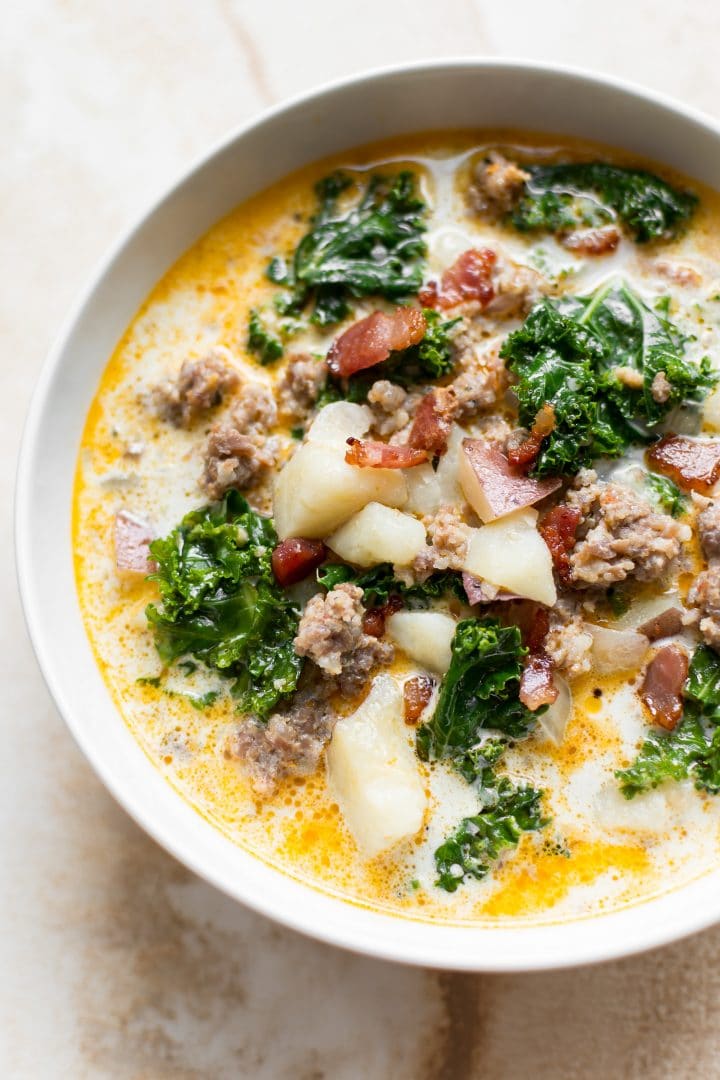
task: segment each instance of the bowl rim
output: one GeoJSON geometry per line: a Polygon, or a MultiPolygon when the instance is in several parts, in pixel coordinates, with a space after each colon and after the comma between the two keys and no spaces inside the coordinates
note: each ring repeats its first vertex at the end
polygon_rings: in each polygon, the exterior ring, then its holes
{"type": "MultiPolygon", "coordinates": [[[[61,365],[68,344],[94,294],[110,269],[166,202],[225,150],[278,116],[348,88],[361,89],[363,85],[387,78],[446,70],[507,70],[513,73],[544,75],[579,81],[601,90],[610,90],[668,110],[681,119],[696,124],[720,140],[720,123],[706,113],[631,81],[573,66],[521,59],[462,55],[438,59],[421,59],[373,68],[339,79],[332,79],[273,105],[233,128],[178,172],[116,238],[91,271],[62,324],[37,377],[24,424],[17,465],[14,498],[16,571],[24,616],[38,664],[55,705],[84,756],[113,797],[146,833],[188,868],[221,891],[255,911],[309,937],[375,958],[446,970],[496,972],[525,972],[568,968],[608,961],[646,951],[701,931],[720,920],[720,904],[695,907],[688,903],[682,918],[640,920],[640,933],[631,941],[604,933],[581,935],[574,943],[567,929],[593,923],[608,929],[618,912],[554,924],[506,926],[495,930],[486,926],[431,924],[368,909],[297,881],[290,890],[313,894],[318,904],[268,901],[261,889],[244,887],[243,881],[231,881],[198,852],[190,851],[182,836],[153,819],[152,809],[115,775],[83,731],[65,697],[61,673],[52,660],[52,643],[42,626],[42,608],[36,602],[33,587],[34,570],[28,542],[31,525],[31,471],[33,453],[41,437],[39,426],[57,370],[61,365]],[[562,930],[574,946],[557,954],[544,949],[537,955],[512,949],[505,956],[501,946],[480,959],[473,950],[456,947],[452,955],[444,955],[441,931],[449,929],[465,937],[473,933],[498,940],[525,937],[530,943],[533,931],[562,930]],[[404,924],[426,929],[426,942],[408,943],[400,929],[404,924]],[[375,920],[389,920],[399,929],[394,939],[372,931],[375,920]],[[322,921],[318,913],[323,907],[329,917],[339,905],[347,917],[322,921]],[[351,912],[363,915],[354,927],[351,912]]],[[[292,881],[282,871],[264,863],[267,874],[292,881]]],[[[632,906],[646,908],[662,901],[662,895],[632,906]]],[[[689,895],[695,881],[670,891],[689,895]]],[[[157,774],[176,799],[183,801],[156,769],[157,774]]],[[[238,848],[246,858],[256,858],[251,852],[238,848]]]]}

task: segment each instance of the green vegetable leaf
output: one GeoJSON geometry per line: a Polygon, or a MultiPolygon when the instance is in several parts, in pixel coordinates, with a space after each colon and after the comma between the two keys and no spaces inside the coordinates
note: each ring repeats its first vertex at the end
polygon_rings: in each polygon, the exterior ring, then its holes
{"type": "Polygon", "coordinates": [[[523,832],[538,830],[548,823],[541,813],[542,792],[527,786],[515,786],[506,778],[501,778],[493,789],[484,789],[490,798],[487,806],[476,815],[463,819],[457,829],[434,853],[438,876],[436,884],[448,892],[454,892],[462,882],[470,878],[481,879],[487,875],[503,851],[517,845],[523,832]]]}
{"type": "Polygon", "coordinates": [[[265,718],[280,699],[295,691],[303,661],[296,656],[292,644],[298,624],[298,612],[275,582],[269,561],[277,539],[271,520],[254,512],[239,493],[231,490],[222,501],[190,512],[168,536],[154,541],[150,549],[159,569],[149,577],[157,583],[162,603],[148,605],[146,613],[161,660],[170,665],[188,654],[236,681],[234,691],[242,708],[265,718]]]}
{"type": "Polygon", "coordinates": [[[704,644],[696,649],[692,659],[685,688],[685,706],[683,718],[672,732],[653,731],[644,742],[634,763],[628,768],[617,772],[621,790],[628,800],[668,780],[694,779],[696,787],[714,794],[720,793],[720,726],[720,673],[720,656],[704,644]]]}
{"type": "Polygon", "coordinates": [[[529,427],[543,404],[553,405],[556,425],[543,444],[535,469],[536,475],[573,474],[600,457],[618,457],[631,445],[650,441],[650,428],[682,401],[700,401],[719,378],[712,372],[709,357],[696,364],[683,356],[685,341],[673,325],[645,305],[624,282],[608,285],[589,297],[567,297],[558,301],[542,300],[531,310],[523,326],[508,336],[500,352],[518,379],[516,389],[521,423],[529,427]],[[664,401],[656,401],[652,391],[655,376],[663,372],[669,390],[664,401]],[[640,387],[630,387],[618,375],[619,367],[639,372],[640,387]]]}
{"type": "Polygon", "coordinates": [[[655,474],[648,474],[645,481],[660,509],[676,518],[682,516],[687,510],[687,499],[680,489],[670,478],[655,474]]]}
{"type": "Polygon", "coordinates": [[[461,574],[451,571],[435,572],[423,582],[409,586],[395,578],[392,565],[384,563],[365,571],[358,571],[343,563],[327,563],[316,571],[317,581],[329,590],[339,584],[349,582],[363,589],[363,602],[368,607],[383,606],[391,595],[400,596],[409,608],[427,607],[432,600],[448,596],[466,600],[461,574]]]}
{"type": "Polygon", "coordinates": [[[247,347],[251,352],[255,353],[259,361],[263,366],[267,366],[282,357],[284,350],[281,341],[270,332],[264,324],[257,309],[252,309],[249,320],[248,329],[247,347]]]}
{"type": "Polygon", "coordinates": [[[422,760],[462,759],[464,773],[468,762],[463,756],[481,743],[484,733],[490,730],[511,738],[523,738],[533,729],[537,717],[521,703],[518,697],[523,658],[527,652],[522,643],[519,627],[502,627],[497,620],[466,619],[458,623],[452,645],[452,660],[441,686],[437,707],[431,720],[418,729],[416,740],[418,754],[422,760]]]}
{"type": "Polygon", "coordinates": [[[398,302],[414,295],[421,287],[426,246],[423,239],[425,203],[418,195],[415,174],[406,170],[392,176],[372,175],[357,198],[348,200],[350,192],[356,193],[361,184],[345,173],[336,172],[316,184],[318,209],[311,221],[309,229],[296,248],[290,266],[279,259],[272,260],[268,272],[273,281],[292,286],[293,292],[285,311],[298,313],[310,302],[313,308],[312,321],[320,325],[334,324],[350,313],[348,299],[374,295],[398,302]]]}
{"type": "Polygon", "coordinates": [[[676,188],[657,176],[644,170],[623,168],[599,162],[550,165],[535,165],[523,166],[530,174],[523,195],[510,217],[512,224],[521,231],[546,231],[557,233],[585,226],[601,226],[618,219],[638,243],[676,236],[692,215],[698,202],[697,195],[676,188]]]}

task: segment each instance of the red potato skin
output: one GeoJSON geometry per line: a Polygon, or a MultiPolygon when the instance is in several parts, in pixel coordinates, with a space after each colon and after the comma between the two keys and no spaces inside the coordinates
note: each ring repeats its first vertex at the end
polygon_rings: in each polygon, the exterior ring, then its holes
{"type": "Polygon", "coordinates": [[[662,438],[646,452],[647,463],[655,470],[669,477],[685,491],[693,491],[703,494],[708,494],[720,477],[720,441],[677,435],[667,435],[662,438]]]}
{"type": "Polygon", "coordinates": [[[669,731],[674,730],[683,715],[683,690],[687,677],[689,664],[687,654],[676,645],[668,645],[658,651],[648,665],[639,694],[640,699],[652,722],[669,731]]]}
{"type": "Polygon", "coordinates": [[[561,582],[568,584],[572,575],[570,560],[570,554],[576,542],[576,532],[582,519],[582,515],[579,509],[561,504],[548,512],[538,525],[538,529],[550,551],[555,570],[561,582]]]}
{"type": "Polygon", "coordinates": [[[114,523],[114,540],[116,567],[119,572],[143,575],[149,574],[156,569],[156,565],[150,554],[149,547],[155,536],[152,526],[143,519],[126,510],[121,510],[116,513],[114,523]]]}
{"type": "Polygon", "coordinates": [[[274,576],[281,587],[288,587],[303,580],[323,563],[328,553],[323,541],[300,538],[290,538],[281,542],[274,550],[271,557],[271,563],[274,576]]]}
{"type": "Polygon", "coordinates": [[[496,518],[501,517],[515,510],[530,506],[558,490],[561,485],[561,479],[549,478],[538,480],[528,477],[513,467],[508,459],[500,450],[481,439],[463,439],[462,451],[466,456],[496,518]]]}
{"type": "Polygon", "coordinates": [[[419,344],[425,333],[427,325],[423,312],[419,308],[402,307],[389,314],[377,311],[351,326],[333,342],[327,355],[327,366],[332,374],[339,377],[347,377],[383,362],[394,352],[419,344]]]}

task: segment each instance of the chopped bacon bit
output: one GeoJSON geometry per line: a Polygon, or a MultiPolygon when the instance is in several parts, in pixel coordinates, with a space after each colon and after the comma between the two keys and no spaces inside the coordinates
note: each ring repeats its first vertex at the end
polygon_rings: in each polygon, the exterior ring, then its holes
{"type": "Polygon", "coordinates": [[[523,637],[524,643],[531,655],[542,651],[546,637],[549,631],[549,612],[547,608],[539,604],[535,604],[529,624],[526,628],[523,637]]]}
{"type": "Polygon", "coordinates": [[[520,701],[531,711],[535,711],[542,706],[551,704],[558,698],[558,690],[553,681],[554,664],[551,658],[544,652],[532,653],[526,659],[521,678],[519,694],[520,701]]]}
{"type": "Polygon", "coordinates": [[[446,451],[454,414],[438,399],[436,391],[431,391],[422,398],[416,410],[415,415],[408,442],[410,447],[427,451],[436,454],[442,454],[446,451]]]}
{"type": "Polygon", "coordinates": [[[386,619],[392,614],[403,607],[403,601],[398,595],[392,595],[384,605],[366,610],[363,616],[363,632],[378,639],[384,635],[386,619]]]}
{"type": "Polygon", "coordinates": [[[658,651],[648,665],[639,695],[641,700],[653,722],[667,730],[673,730],[681,719],[683,711],[683,690],[688,672],[688,658],[686,653],[675,645],[668,645],[658,651]]]}
{"type": "Polygon", "coordinates": [[[365,441],[350,437],[347,442],[349,448],[345,455],[345,460],[348,464],[364,468],[386,468],[393,469],[417,466],[427,461],[428,455],[425,450],[415,449],[408,445],[394,445],[376,441],[365,441]]]}
{"type": "Polygon", "coordinates": [[[519,446],[509,449],[507,456],[511,465],[526,472],[536,461],[542,447],[542,442],[555,428],[556,420],[554,407],[546,402],[538,412],[533,423],[529,436],[519,446]]]}
{"type": "Polygon", "coordinates": [[[664,611],[648,620],[637,628],[638,632],[645,635],[651,642],[680,633],[683,626],[683,616],[679,608],[669,607],[664,611]]]}
{"type": "Polygon", "coordinates": [[[489,248],[477,249],[472,248],[462,253],[458,258],[442,275],[440,283],[431,282],[422,289],[419,295],[420,303],[427,307],[447,309],[467,301],[479,301],[483,307],[490,303],[494,297],[495,293],[492,281],[492,275],[497,259],[496,253],[489,248]]]}
{"type": "Polygon", "coordinates": [[[126,510],[121,510],[116,513],[114,525],[114,538],[116,565],[118,571],[141,574],[150,573],[157,567],[150,555],[149,545],[155,537],[154,531],[147,521],[126,510]]]}
{"type": "Polygon", "coordinates": [[[283,587],[287,587],[304,579],[322,563],[326,556],[326,549],[324,543],[319,540],[299,538],[291,538],[283,541],[274,549],[271,559],[273,573],[278,583],[283,587]]]}
{"type": "Polygon", "coordinates": [[[417,723],[431,699],[433,691],[433,683],[431,679],[423,676],[419,676],[406,681],[403,686],[404,714],[405,724],[412,725],[417,723]]]}
{"type": "Polygon", "coordinates": [[[570,579],[571,571],[569,554],[575,544],[575,535],[582,518],[581,511],[577,508],[561,504],[549,511],[539,524],[538,528],[550,551],[555,569],[561,581],[566,584],[570,579]]]}
{"type": "Polygon", "coordinates": [[[612,252],[616,249],[620,241],[620,232],[613,224],[600,228],[577,230],[566,234],[561,241],[565,248],[583,255],[597,256],[612,252]]]}
{"type": "Polygon", "coordinates": [[[402,350],[419,343],[424,336],[427,326],[424,314],[416,307],[399,307],[390,314],[377,311],[354,324],[334,341],[327,355],[327,365],[333,375],[345,377],[378,364],[386,360],[392,352],[402,350]]]}
{"type": "Polygon", "coordinates": [[[696,438],[679,435],[667,435],[662,438],[647,451],[647,460],[651,467],[671,478],[683,489],[708,494],[720,477],[720,441],[696,438]]]}

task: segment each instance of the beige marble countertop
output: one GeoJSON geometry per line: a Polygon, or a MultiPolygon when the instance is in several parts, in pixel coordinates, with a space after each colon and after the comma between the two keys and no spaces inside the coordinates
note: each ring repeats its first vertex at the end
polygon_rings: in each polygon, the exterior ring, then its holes
{"type": "Polygon", "coordinates": [[[365,960],[301,938],[243,909],[194,877],[153,844],[111,800],[81,757],[48,698],[25,634],[12,570],[10,509],[16,446],[33,379],[71,301],[108,244],[193,157],[237,123],[299,90],[361,69],[413,58],[464,54],[515,55],[578,64],[639,81],[720,114],[720,6],[711,0],[668,6],[645,0],[606,0],[605,4],[410,0],[203,0],[6,0],[0,38],[0,123],[5,145],[0,165],[0,326],[3,340],[0,395],[1,535],[6,568],[0,584],[3,731],[0,794],[0,1076],[11,1078],[252,1078],[415,1080],[488,1076],[500,1080],[531,1075],[537,1080],[606,1077],[672,1078],[720,1075],[720,928],[654,954],[593,969],[526,977],[448,976],[365,960]]]}

